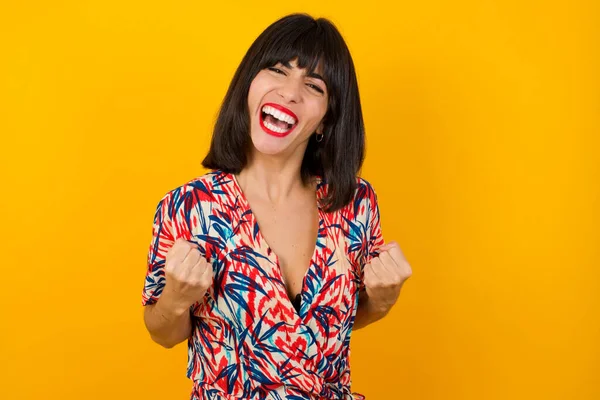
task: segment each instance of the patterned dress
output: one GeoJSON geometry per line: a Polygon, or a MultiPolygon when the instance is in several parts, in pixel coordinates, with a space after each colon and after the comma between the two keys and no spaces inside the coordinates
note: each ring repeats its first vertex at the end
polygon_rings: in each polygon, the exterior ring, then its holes
{"type": "MultiPolygon", "coordinates": [[[[340,399],[347,400],[364,398],[350,391],[349,343],[358,303],[358,291],[363,289],[362,272],[364,264],[377,254],[377,248],[383,244],[376,195],[372,187],[366,180],[357,177],[357,187],[353,200],[339,211],[328,213],[319,207],[319,229],[314,251],[304,279],[297,311],[287,294],[277,256],[262,237],[256,220],[234,175],[217,170],[196,178],[166,194],[160,201],[156,209],[142,301],[144,305],[155,303],[160,296],[165,282],[164,266],[166,254],[176,239],[183,238],[196,244],[213,267],[214,281],[204,298],[191,307],[193,333],[188,342],[188,377],[194,381],[191,400],[285,399],[294,400],[340,399]]],[[[319,178],[316,195],[319,201],[327,192],[327,183],[319,178]]]]}

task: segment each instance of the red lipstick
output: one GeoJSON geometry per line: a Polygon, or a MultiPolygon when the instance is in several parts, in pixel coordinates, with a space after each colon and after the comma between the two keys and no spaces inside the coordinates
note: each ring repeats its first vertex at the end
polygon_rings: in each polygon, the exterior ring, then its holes
{"type": "Polygon", "coordinates": [[[284,137],[290,134],[295,128],[298,124],[298,117],[292,111],[285,107],[275,103],[266,103],[261,106],[259,116],[259,120],[261,128],[268,134],[278,137],[284,137]],[[290,129],[283,132],[274,131],[265,125],[263,118],[263,109],[268,106],[294,119],[295,123],[290,129]]]}

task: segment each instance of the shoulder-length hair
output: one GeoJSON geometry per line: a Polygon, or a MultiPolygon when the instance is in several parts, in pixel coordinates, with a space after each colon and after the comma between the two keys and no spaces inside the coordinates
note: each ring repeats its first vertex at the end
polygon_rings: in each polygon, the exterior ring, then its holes
{"type": "Polygon", "coordinates": [[[314,176],[319,176],[327,185],[327,193],[321,204],[327,212],[331,212],[340,209],[351,201],[355,193],[357,182],[356,177],[363,163],[365,147],[364,124],[355,69],[349,50],[340,33],[332,22],[323,18],[315,19],[306,14],[291,14],[276,21],[260,34],[250,47],[235,73],[220,109],[214,128],[210,149],[202,163],[205,168],[238,174],[246,165],[248,152],[252,144],[250,136],[250,119],[247,100],[251,82],[262,69],[297,59],[297,65],[313,73],[320,63],[328,93],[328,107],[324,119],[323,140],[317,142],[314,134],[310,137],[301,166],[301,178],[305,184],[314,176]]]}

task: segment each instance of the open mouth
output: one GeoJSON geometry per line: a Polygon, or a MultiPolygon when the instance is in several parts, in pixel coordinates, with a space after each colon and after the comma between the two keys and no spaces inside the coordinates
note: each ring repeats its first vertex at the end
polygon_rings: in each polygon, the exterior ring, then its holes
{"type": "Polygon", "coordinates": [[[276,136],[281,137],[288,135],[297,125],[298,119],[294,113],[290,110],[277,104],[272,103],[268,103],[262,106],[260,120],[261,126],[266,133],[276,136]]]}

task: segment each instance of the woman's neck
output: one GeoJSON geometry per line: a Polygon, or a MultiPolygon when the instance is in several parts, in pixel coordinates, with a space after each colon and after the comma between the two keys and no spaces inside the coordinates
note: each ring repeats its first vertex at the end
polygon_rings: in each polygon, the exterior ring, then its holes
{"type": "Polygon", "coordinates": [[[282,204],[298,194],[307,190],[314,190],[314,186],[312,183],[307,186],[303,184],[301,177],[301,165],[302,159],[298,160],[290,159],[280,159],[266,155],[258,154],[254,154],[248,158],[248,162],[246,166],[236,177],[241,187],[246,194],[254,197],[258,197],[275,205],[282,204]]]}

